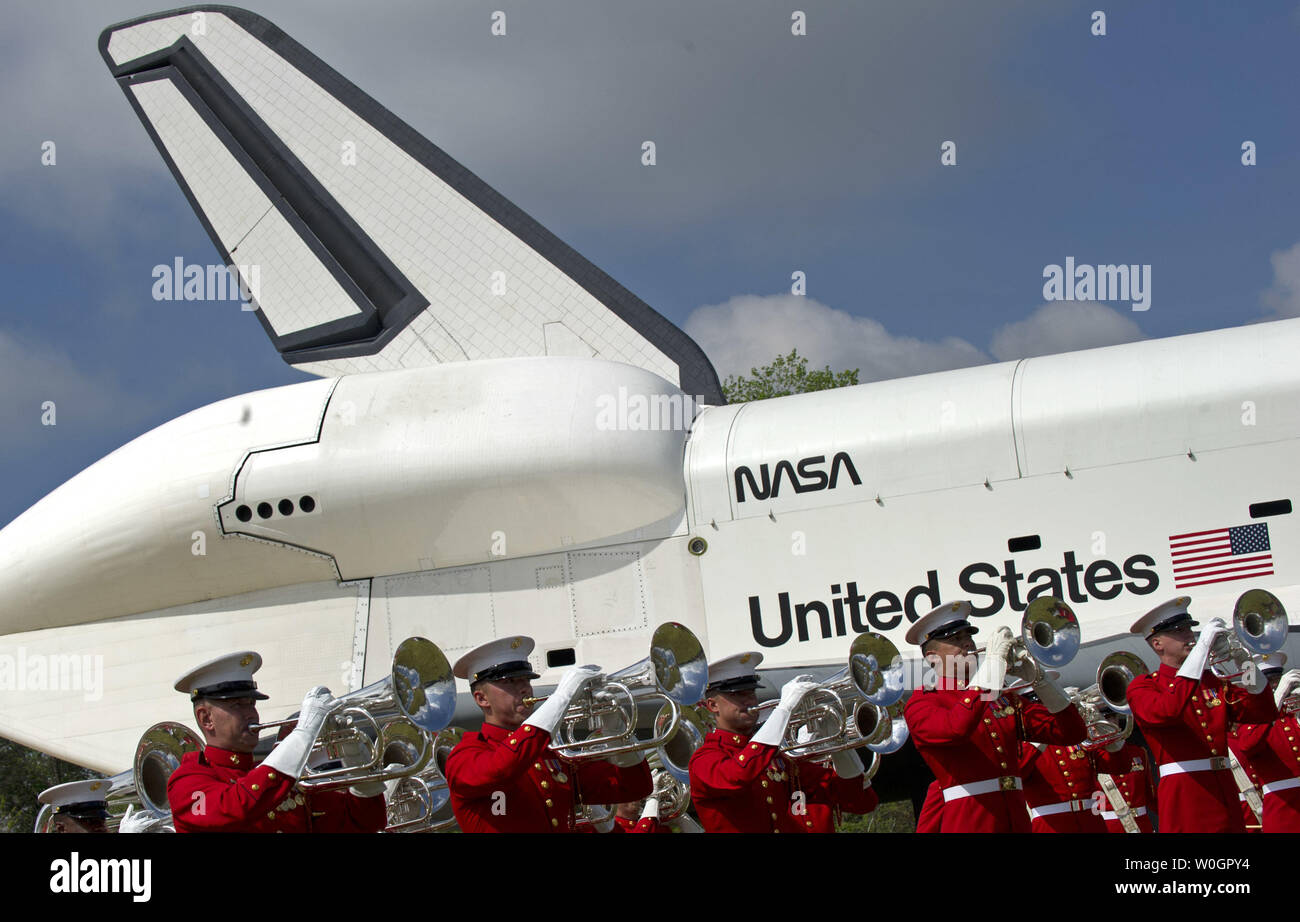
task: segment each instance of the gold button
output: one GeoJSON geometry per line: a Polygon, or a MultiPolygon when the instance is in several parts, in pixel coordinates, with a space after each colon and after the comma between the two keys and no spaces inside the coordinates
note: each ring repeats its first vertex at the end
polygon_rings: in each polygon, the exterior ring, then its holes
{"type": "Polygon", "coordinates": [[[777,814],[773,813],[771,815],[771,819],[775,821],[776,820],[778,819],[777,814]]]}
{"type": "Polygon", "coordinates": [[[543,767],[541,763],[537,762],[538,763],[534,763],[534,769],[540,771],[543,767]]]}
{"type": "Polygon", "coordinates": [[[773,803],[772,797],[768,796],[767,798],[766,796],[766,803],[771,804],[773,803]]]}
{"type": "Polygon", "coordinates": [[[549,789],[549,782],[544,780],[540,782],[540,787],[544,790],[549,789]]]}
{"type": "Polygon", "coordinates": [[[1212,735],[1207,734],[1205,738],[1206,738],[1207,741],[1212,741],[1213,738],[1212,735]]]}
{"type": "Polygon", "coordinates": [[[742,762],[745,760],[745,756],[746,755],[742,754],[738,756],[738,760],[742,762]]]}
{"type": "Polygon", "coordinates": [[[805,821],[806,825],[806,826],[810,827],[813,825],[812,821],[805,821]]]}
{"type": "Polygon", "coordinates": [[[558,825],[558,819],[552,817],[551,822],[551,823],[553,827],[557,827],[558,825]]]}
{"type": "Polygon", "coordinates": [[[553,805],[553,803],[551,799],[547,798],[545,801],[545,806],[550,809],[553,805]]]}
{"type": "Polygon", "coordinates": [[[1001,762],[1000,764],[1001,768],[1005,769],[1008,767],[1006,762],[1001,762]]]}
{"type": "Polygon", "coordinates": [[[991,724],[991,719],[986,717],[982,721],[986,724],[991,724]]]}
{"type": "Polygon", "coordinates": [[[276,779],[276,775],[274,771],[268,771],[268,779],[273,781],[276,779]]]}
{"type": "Polygon", "coordinates": [[[751,744],[751,749],[754,750],[758,750],[759,748],[758,744],[751,744]]]}
{"type": "Polygon", "coordinates": [[[1004,751],[1002,745],[997,745],[999,746],[995,747],[996,751],[1000,753],[1004,751]]]}
{"type": "Polygon", "coordinates": [[[766,780],[762,780],[760,785],[764,788],[768,788],[768,781],[766,780]]]}
{"type": "Polygon", "coordinates": [[[516,738],[511,737],[508,741],[510,745],[517,745],[518,741],[517,738],[516,738]]]}
{"type": "Polygon", "coordinates": [[[1064,777],[1069,778],[1070,774],[1068,771],[1064,771],[1066,772],[1063,772],[1064,777]]]}
{"type": "Polygon", "coordinates": [[[994,731],[990,733],[991,737],[991,738],[995,740],[999,738],[998,732],[994,731]]]}
{"type": "Polygon", "coordinates": [[[274,820],[276,816],[275,811],[268,811],[267,816],[267,820],[274,820]]]}
{"type": "Polygon", "coordinates": [[[733,742],[740,742],[740,737],[738,736],[733,735],[733,742]]]}
{"type": "Polygon", "coordinates": [[[527,733],[532,733],[533,729],[532,725],[525,724],[523,730],[527,733]]]}
{"type": "Polygon", "coordinates": [[[236,763],[238,760],[238,756],[235,754],[231,754],[229,758],[231,763],[236,763]]]}
{"type": "Polygon", "coordinates": [[[260,790],[259,785],[255,783],[254,782],[251,786],[252,791],[256,791],[260,790]]]}

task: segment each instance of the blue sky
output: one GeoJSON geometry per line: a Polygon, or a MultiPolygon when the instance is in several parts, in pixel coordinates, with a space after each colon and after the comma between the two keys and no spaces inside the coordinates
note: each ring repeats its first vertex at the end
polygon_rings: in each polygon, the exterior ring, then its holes
{"type": "MultiPolygon", "coordinates": [[[[1300,123],[1295,110],[1300,4],[1160,2],[1118,5],[1015,2],[803,3],[727,2],[381,3],[285,2],[249,3],[699,340],[724,376],[795,346],[819,363],[861,368],[863,381],[1155,336],[1169,336],[1300,314],[1300,123]],[[1122,303],[1043,303],[1043,268],[1070,255],[1081,263],[1151,264],[1152,307],[1138,314],[1122,303]],[[807,11],[808,35],[790,36],[790,9],[807,11]],[[507,11],[507,36],[490,36],[491,10],[507,11]],[[807,298],[789,295],[791,271],[807,273],[807,298]],[[657,142],[657,166],[640,165],[640,143],[657,142]],[[1092,10],[1107,12],[1106,36],[1091,35],[1092,10]],[[956,142],[957,166],[940,165],[939,146],[956,142]],[[1258,165],[1241,165],[1241,144],[1256,142],[1258,165]]],[[[279,359],[254,318],[226,304],[154,302],[149,296],[155,264],[215,262],[216,253],[98,55],[95,39],[105,25],[162,8],[139,3],[55,1],[8,12],[0,87],[0,252],[4,305],[0,326],[0,522],[6,522],[87,465],[155,425],[221,397],[306,379],[279,359]],[[56,402],[57,426],[41,426],[41,403],[56,402]],[[40,165],[42,142],[56,141],[56,165],[40,165]]]]}

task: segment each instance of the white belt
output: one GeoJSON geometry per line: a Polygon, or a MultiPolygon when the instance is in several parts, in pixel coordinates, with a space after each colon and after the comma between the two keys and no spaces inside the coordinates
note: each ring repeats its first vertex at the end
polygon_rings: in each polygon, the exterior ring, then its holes
{"type": "Polygon", "coordinates": [[[1023,788],[1022,780],[1015,776],[1001,776],[1001,777],[959,785],[954,785],[943,789],[943,793],[945,802],[1001,791],[1019,790],[1023,788]]]}
{"type": "Polygon", "coordinates": [[[1030,808],[1031,818],[1035,819],[1045,816],[1091,810],[1091,800],[1074,799],[1070,801],[1046,806],[1030,808]]]}
{"type": "Polygon", "coordinates": [[[1226,757],[1213,757],[1215,758],[1166,763],[1159,766],[1160,776],[1165,777],[1176,774],[1208,771],[1229,770],[1229,764],[1226,757]]]}
{"type": "Polygon", "coordinates": [[[1239,802],[1246,802],[1247,800],[1246,794],[1243,792],[1239,792],[1238,796],[1239,802]]]}
{"type": "Polygon", "coordinates": [[[1263,785],[1262,791],[1265,795],[1300,787],[1300,778],[1292,778],[1263,785]]]}
{"type": "MultiPolygon", "coordinates": [[[[1135,818],[1147,815],[1147,807],[1141,806],[1131,810],[1129,815],[1135,818]]],[[[1119,819],[1119,815],[1115,812],[1111,811],[1102,811],[1101,816],[1103,820],[1110,821],[1115,821],[1119,819]]]]}

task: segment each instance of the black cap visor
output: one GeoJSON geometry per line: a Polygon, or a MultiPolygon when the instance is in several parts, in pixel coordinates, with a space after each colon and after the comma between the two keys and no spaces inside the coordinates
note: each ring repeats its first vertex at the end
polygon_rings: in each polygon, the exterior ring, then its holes
{"type": "Polygon", "coordinates": [[[258,691],[255,681],[230,681],[202,687],[195,690],[191,697],[192,702],[201,699],[222,700],[244,698],[250,698],[256,700],[269,700],[269,696],[258,691]]]}

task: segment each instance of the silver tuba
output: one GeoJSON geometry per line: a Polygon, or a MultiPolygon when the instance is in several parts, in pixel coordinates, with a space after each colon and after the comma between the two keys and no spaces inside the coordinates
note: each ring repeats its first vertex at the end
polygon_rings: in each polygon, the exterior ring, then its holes
{"type": "MultiPolygon", "coordinates": [[[[641,753],[667,745],[677,732],[683,710],[700,701],[707,683],[707,663],[700,641],[685,625],[669,622],[659,625],[652,638],[650,655],[636,664],[606,676],[596,675],[573,699],[556,732],[552,750],[572,761],[604,759],[639,761],[641,753]],[[636,738],[641,707],[660,704],[660,713],[668,711],[666,720],[651,719],[652,735],[644,740],[636,738]]],[[[538,703],[546,698],[525,698],[525,702],[538,703]]]]}
{"type": "MultiPolygon", "coordinates": [[[[1006,655],[1009,677],[1003,688],[1007,692],[1024,692],[1030,690],[1034,682],[1025,679],[1017,673],[1026,672],[1031,676],[1041,675],[1045,668],[1059,668],[1074,660],[1081,643],[1081,633],[1077,617],[1064,601],[1051,596],[1039,596],[1029,603],[1022,618],[1020,636],[1014,640],[1006,655]]],[[[987,646],[981,646],[974,652],[985,653],[987,646]]]]}
{"type": "Polygon", "coordinates": [[[458,727],[448,727],[436,733],[432,746],[433,755],[427,766],[418,773],[399,780],[387,800],[388,820],[385,833],[420,833],[445,831],[456,827],[457,823],[450,810],[450,793],[445,774],[447,759],[466,731],[458,727]]]}
{"type": "Polygon", "coordinates": [[[171,815],[167,792],[167,782],[186,752],[203,752],[203,744],[192,730],[179,723],[167,721],[156,724],[146,730],[138,742],[131,768],[110,778],[110,787],[106,797],[106,805],[109,812],[108,828],[115,831],[128,812],[143,812],[157,825],[168,824],[171,815]]]}
{"type": "MultiPolygon", "coordinates": [[[[345,744],[359,745],[366,755],[361,765],[324,769],[308,768],[298,786],[306,791],[346,787],[365,782],[386,781],[418,774],[428,763],[432,755],[431,737],[450,723],[455,709],[456,685],[449,662],[437,645],[422,637],[409,637],[398,646],[389,677],[338,698],[336,708],[329,714],[313,749],[313,763],[340,759],[345,744]],[[399,767],[386,769],[392,763],[399,767]]],[[[297,718],[254,725],[259,730],[295,723],[297,718]]]]}
{"type": "MultiPolygon", "coordinates": [[[[884,635],[868,632],[855,637],[850,648],[847,666],[806,694],[790,721],[780,748],[783,754],[793,759],[822,759],[835,753],[865,746],[884,744],[894,733],[893,719],[887,708],[897,703],[903,694],[903,664],[896,647],[884,635]]],[[[779,700],[766,701],[751,710],[760,713],[776,707],[779,700]]]]}
{"type": "Polygon", "coordinates": [[[1253,589],[1241,594],[1234,607],[1233,631],[1220,633],[1213,642],[1208,663],[1213,672],[1222,679],[1234,679],[1245,673],[1254,656],[1276,652],[1285,645],[1289,629],[1289,620],[1283,604],[1272,593],[1262,589],[1253,589]]]}
{"type": "Polygon", "coordinates": [[[1070,696],[1087,726],[1088,736],[1082,745],[1087,749],[1102,748],[1118,740],[1127,739],[1132,733],[1134,722],[1127,700],[1127,688],[1133,679],[1148,670],[1144,661],[1135,654],[1125,651],[1115,651],[1104,658],[1099,665],[1095,684],[1070,696]]]}

